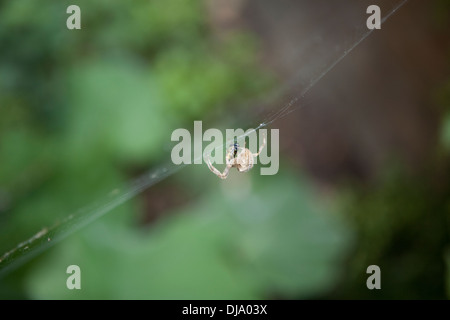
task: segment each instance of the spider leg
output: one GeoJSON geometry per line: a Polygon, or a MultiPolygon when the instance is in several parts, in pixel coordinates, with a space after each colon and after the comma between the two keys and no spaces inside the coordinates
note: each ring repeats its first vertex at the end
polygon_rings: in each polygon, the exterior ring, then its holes
{"type": "Polygon", "coordinates": [[[260,156],[259,155],[265,146],[266,144],[266,137],[264,132],[263,134],[263,143],[260,147],[258,152],[253,154],[253,156],[258,157],[256,156],[260,156]]]}
{"type": "Polygon", "coordinates": [[[226,179],[229,173],[230,166],[228,164],[222,173],[217,169],[213,166],[210,160],[210,158],[208,155],[207,159],[206,163],[207,163],[209,169],[220,178],[222,179],[226,179]]]}

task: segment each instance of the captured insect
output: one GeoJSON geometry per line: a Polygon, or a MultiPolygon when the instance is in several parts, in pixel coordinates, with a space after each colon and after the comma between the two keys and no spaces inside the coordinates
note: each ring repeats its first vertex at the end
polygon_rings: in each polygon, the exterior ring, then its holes
{"type": "Polygon", "coordinates": [[[213,166],[210,160],[210,156],[208,155],[206,163],[207,163],[209,169],[221,179],[226,179],[229,173],[230,168],[236,167],[239,172],[247,172],[253,167],[254,163],[254,157],[259,156],[266,144],[266,137],[263,133],[263,142],[259,149],[258,153],[252,153],[249,149],[245,148],[245,141],[244,143],[244,147],[240,147],[235,138],[235,142],[229,146],[226,156],[226,167],[222,173],[213,166]]]}

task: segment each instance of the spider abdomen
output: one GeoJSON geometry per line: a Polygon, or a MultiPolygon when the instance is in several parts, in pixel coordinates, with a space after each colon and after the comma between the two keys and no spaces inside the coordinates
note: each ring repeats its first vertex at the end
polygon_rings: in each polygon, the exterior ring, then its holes
{"type": "Polygon", "coordinates": [[[266,138],[263,132],[263,143],[260,147],[258,153],[253,153],[248,149],[244,147],[242,149],[236,142],[228,148],[226,156],[226,167],[222,173],[213,166],[210,159],[210,156],[207,157],[206,162],[209,169],[221,179],[226,179],[228,175],[231,168],[235,167],[240,172],[247,172],[253,167],[254,163],[254,157],[259,156],[266,143],[266,138]]]}
{"type": "Polygon", "coordinates": [[[248,149],[244,149],[237,155],[236,160],[236,166],[239,172],[246,172],[250,170],[253,166],[254,165],[254,161],[252,152],[248,149]]]}

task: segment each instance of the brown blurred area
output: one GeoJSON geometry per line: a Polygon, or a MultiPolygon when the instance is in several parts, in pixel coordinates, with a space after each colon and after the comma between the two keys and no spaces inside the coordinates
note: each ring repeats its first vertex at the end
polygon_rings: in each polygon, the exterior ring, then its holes
{"type": "MultiPolygon", "coordinates": [[[[383,24],[381,30],[376,30],[351,52],[316,84],[308,94],[307,105],[273,123],[271,127],[280,128],[281,151],[290,157],[292,164],[300,166],[320,181],[326,184],[345,178],[370,181],[382,171],[389,160],[394,160],[414,172],[422,167],[426,158],[435,147],[438,135],[439,111],[433,104],[433,95],[449,76],[449,46],[448,27],[436,20],[439,1],[409,1],[383,24]]],[[[259,37],[262,46],[261,55],[262,65],[274,72],[281,79],[292,79],[304,67],[300,42],[318,23],[309,17],[309,12],[319,12],[326,17],[325,21],[332,19],[334,14],[341,17],[347,15],[350,19],[358,15],[368,16],[361,5],[349,4],[345,6],[323,1],[213,0],[209,8],[213,28],[220,37],[236,28],[246,28],[259,37]]],[[[286,95],[287,101],[298,95],[302,88],[293,86],[286,95]]],[[[356,41],[358,36],[347,35],[346,41],[356,41]]],[[[329,41],[335,34],[327,34],[329,41]]],[[[359,37],[366,30],[359,30],[359,37]]],[[[387,13],[382,9],[382,17],[387,13]]],[[[283,104],[272,107],[280,108],[283,104]]]]}

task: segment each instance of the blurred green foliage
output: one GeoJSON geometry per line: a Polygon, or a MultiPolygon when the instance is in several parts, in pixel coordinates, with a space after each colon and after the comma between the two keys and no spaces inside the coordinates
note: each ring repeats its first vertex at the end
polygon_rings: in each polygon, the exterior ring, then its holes
{"type": "MultiPolygon", "coordinates": [[[[257,43],[251,35],[237,31],[218,42],[211,33],[203,1],[38,1],[2,1],[0,13],[0,107],[0,189],[0,252],[5,252],[43,228],[51,225],[127,181],[132,173],[167,160],[171,131],[178,127],[191,127],[193,119],[201,119],[209,109],[230,105],[256,95],[269,87],[271,80],[256,64],[257,43]],[[66,7],[71,4],[80,5],[82,14],[82,30],[66,30],[66,7]]],[[[0,298],[224,298],[305,297],[330,290],[339,273],[338,264],[350,241],[345,227],[331,216],[328,207],[318,208],[310,189],[286,174],[268,179],[255,178],[255,189],[248,198],[238,200],[223,196],[214,177],[204,170],[177,181],[183,191],[202,190],[198,201],[152,227],[149,233],[135,227],[142,210],[142,198],[126,203],[84,230],[73,235],[38,258],[0,280],[0,298]],[[77,263],[82,269],[82,291],[70,291],[65,287],[66,267],[77,263]]]]}
{"type": "MultiPolygon", "coordinates": [[[[0,160],[0,252],[7,251],[42,228],[47,227],[129,179],[129,171],[136,167],[152,167],[167,155],[167,147],[172,130],[202,117],[204,112],[218,105],[255,95],[270,84],[269,77],[257,69],[254,57],[257,48],[250,35],[237,34],[219,43],[210,35],[206,12],[203,1],[136,1],[129,3],[122,1],[19,1],[1,1],[0,20],[0,160]],[[66,7],[74,3],[81,7],[82,30],[68,30],[66,26],[66,7]]],[[[126,213],[129,222],[138,214],[138,210],[129,207],[126,213]]]]}
{"type": "MultiPolygon", "coordinates": [[[[146,194],[126,203],[0,280],[0,298],[115,299],[125,298],[156,299],[349,298],[444,298],[449,291],[449,193],[447,159],[450,146],[450,122],[447,115],[442,126],[441,144],[430,158],[429,169],[412,176],[402,168],[391,169],[373,185],[351,185],[347,192],[338,192],[337,197],[343,204],[318,196],[307,179],[283,163],[277,175],[260,177],[254,170],[246,175],[231,174],[228,180],[220,181],[203,166],[192,166],[168,180],[182,194],[166,195],[192,200],[182,207],[166,209],[165,217],[146,228],[138,224],[145,210],[146,194]],[[366,285],[366,267],[371,264],[380,265],[382,272],[382,291],[368,291],[366,285]],[[66,267],[73,264],[80,265],[82,274],[82,291],[71,291],[66,288],[66,267]]],[[[257,39],[243,32],[235,32],[220,41],[211,33],[205,3],[200,0],[137,1],[101,0],[93,1],[13,0],[0,3],[0,254],[123,184],[142,170],[168,160],[171,130],[180,127],[192,128],[192,120],[203,119],[220,108],[233,111],[237,103],[261,93],[272,85],[271,77],[257,66],[257,39]],[[69,31],[66,27],[66,7],[72,4],[80,5],[82,12],[82,30],[69,31]]],[[[449,91],[444,90],[440,104],[449,106],[449,91]]],[[[150,196],[160,184],[149,190],[150,196]]]]}
{"type": "Polygon", "coordinates": [[[357,241],[352,253],[348,259],[345,275],[333,296],[349,298],[357,297],[363,299],[448,299],[450,288],[449,284],[450,274],[449,254],[450,244],[450,139],[450,121],[450,82],[446,81],[430,98],[430,104],[436,108],[441,117],[437,132],[436,143],[432,145],[426,161],[420,169],[412,170],[397,160],[389,163],[383,173],[374,183],[368,185],[354,184],[343,195],[343,212],[357,232],[357,241]],[[378,265],[382,271],[382,290],[368,291],[364,284],[367,278],[366,267],[372,264],[378,265]]]}
{"type": "Polygon", "coordinates": [[[450,79],[442,87],[438,92],[435,99],[436,103],[439,107],[440,111],[443,115],[443,119],[440,128],[440,142],[443,148],[446,153],[450,152],[450,79]]]}
{"type": "Polygon", "coordinates": [[[44,260],[28,274],[26,284],[32,298],[63,298],[156,299],[256,299],[272,297],[297,298],[320,294],[329,290],[336,282],[340,270],[339,265],[349,244],[348,229],[338,217],[331,215],[329,206],[320,204],[312,191],[294,177],[283,173],[269,178],[257,176],[249,181],[226,181],[225,188],[251,183],[249,194],[236,197],[213,187],[202,194],[201,200],[180,211],[175,212],[152,228],[150,234],[127,228],[122,224],[110,225],[95,223],[77,237],[70,237],[53,250],[48,260],[44,260]],[[67,276],[64,272],[67,266],[76,262],[82,270],[82,290],[67,290],[65,283],[67,276]],[[286,189],[274,188],[281,185],[286,189]]]}
{"type": "Polygon", "coordinates": [[[450,274],[444,258],[449,244],[450,188],[448,176],[441,171],[442,167],[414,175],[405,171],[403,167],[394,168],[375,186],[352,191],[351,200],[347,206],[347,214],[357,228],[358,243],[349,262],[349,268],[339,295],[349,298],[357,296],[362,299],[374,298],[385,299],[446,299],[446,278],[450,274]],[[367,278],[366,267],[373,264],[378,265],[382,271],[382,290],[371,292],[364,285],[367,278]],[[354,286],[358,282],[361,286],[354,286]]]}

